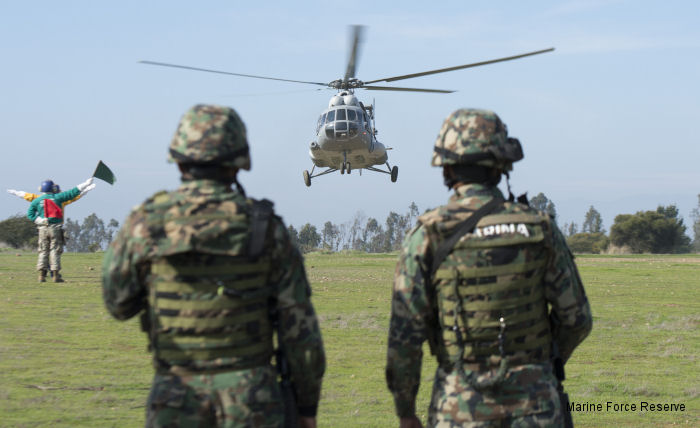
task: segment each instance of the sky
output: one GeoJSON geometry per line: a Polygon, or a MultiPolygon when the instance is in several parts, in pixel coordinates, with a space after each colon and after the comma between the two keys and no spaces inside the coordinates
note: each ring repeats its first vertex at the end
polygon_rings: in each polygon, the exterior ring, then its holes
{"type": "MultiPolygon", "coordinates": [[[[616,216],[676,204],[687,225],[700,193],[700,139],[697,128],[700,118],[700,2],[608,0],[466,2],[462,1],[345,2],[141,1],[100,2],[70,1],[0,2],[0,121],[2,132],[0,187],[35,192],[41,181],[50,177],[65,190],[89,178],[100,159],[116,173],[115,186],[97,180],[97,188],[65,210],[68,217],[79,221],[92,213],[122,223],[131,209],[156,191],[176,188],[180,180],[175,166],[166,162],[168,146],[182,114],[195,103],[233,106],[247,125],[253,171],[238,174],[248,196],[273,200],[278,214],[297,228],[308,222],[321,228],[327,220],[340,225],[359,213],[383,222],[391,211],[403,214],[414,201],[422,211],[445,203],[449,196],[439,169],[430,166],[431,150],[444,119],[458,107],[493,109],[523,145],[525,159],[515,164],[510,181],[514,193],[544,194],[556,204],[559,224],[582,221],[590,205],[599,210],[608,231],[616,216]],[[297,80],[327,82],[343,77],[349,52],[349,27],[352,23],[366,26],[355,77],[365,81],[486,60],[553,47],[554,53],[398,82],[394,85],[456,90],[453,94],[402,93],[357,90],[356,94],[365,104],[375,102],[378,140],[390,148],[389,164],[399,166],[398,182],[391,183],[388,175],[369,172],[341,175],[337,173],[314,179],[309,189],[303,184],[302,171],[312,167],[308,154],[317,119],[336,91],[312,86],[157,67],[137,63],[146,60],[297,80]]],[[[27,210],[27,202],[6,193],[0,198],[0,220],[27,210]]]]}

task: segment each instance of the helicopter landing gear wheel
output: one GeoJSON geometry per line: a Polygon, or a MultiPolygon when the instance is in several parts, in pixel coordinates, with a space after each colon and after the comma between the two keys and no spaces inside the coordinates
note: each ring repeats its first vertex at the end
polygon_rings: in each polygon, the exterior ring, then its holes
{"type": "Polygon", "coordinates": [[[344,161],[341,165],[340,172],[342,174],[344,174],[346,169],[346,164],[344,161]]]}
{"type": "Polygon", "coordinates": [[[350,174],[351,172],[351,166],[350,162],[347,162],[346,164],[346,168],[347,174],[350,174]]]}
{"type": "Polygon", "coordinates": [[[311,182],[310,175],[308,171],[309,170],[304,170],[303,173],[304,182],[307,187],[309,187],[311,186],[311,182]]]}
{"type": "Polygon", "coordinates": [[[397,180],[398,172],[398,168],[399,167],[395,166],[391,169],[390,178],[391,176],[391,182],[396,182],[397,180]]]}

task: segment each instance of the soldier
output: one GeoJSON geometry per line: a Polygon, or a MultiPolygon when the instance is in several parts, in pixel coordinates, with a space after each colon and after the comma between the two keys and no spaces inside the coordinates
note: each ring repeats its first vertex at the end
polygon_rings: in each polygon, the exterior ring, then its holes
{"type": "Polygon", "coordinates": [[[519,140],[507,137],[506,127],[494,112],[461,108],[445,119],[434,148],[432,166],[442,166],[445,185],[456,192],[448,203],[419,217],[418,224],[407,236],[396,268],[388,345],[386,377],[402,427],[420,427],[421,423],[415,415],[415,399],[419,386],[423,343],[426,339],[438,361],[428,419],[429,427],[561,426],[565,421],[551,358],[558,347],[559,361],[566,361],[592,329],[590,308],[572,255],[554,221],[548,215],[528,207],[524,196],[506,201],[496,185],[523,155],[519,140]]]}
{"type": "Polygon", "coordinates": [[[27,215],[38,227],[38,251],[37,270],[39,274],[38,282],[45,282],[48,270],[50,269],[53,282],[57,283],[64,282],[60,273],[61,261],[65,239],[63,228],[64,206],[73,202],[95,187],[92,176],[88,179],[74,188],[64,192],[60,192],[60,188],[50,180],[44,180],[40,186],[41,195],[28,194],[10,189],[8,192],[22,197],[31,202],[27,215]]]}
{"type": "Polygon", "coordinates": [[[142,311],[142,326],[148,335],[156,373],[147,404],[146,427],[178,426],[276,427],[292,423],[314,428],[325,363],[321,334],[310,298],[311,292],[300,253],[292,244],[281,218],[274,214],[271,201],[248,199],[237,181],[238,170],[251,168],[245,126],[235,111],[225,107],[196,105],[183,116],[170,146],[170,161],[176,162],[182,174],[182,185],[175,191],[157,193],[133,210],[105,255],[103,263],[103,296],[108,310],[118,320],[127,320],[142,311]],[[287,367],[297,401],[293,408],[299,415],[284,421],[285,402],[271,359],[274,352],[273,333],[276,329],[278,349],[285,350],[286,358],[277,360],[278,371],[287,367]]]}

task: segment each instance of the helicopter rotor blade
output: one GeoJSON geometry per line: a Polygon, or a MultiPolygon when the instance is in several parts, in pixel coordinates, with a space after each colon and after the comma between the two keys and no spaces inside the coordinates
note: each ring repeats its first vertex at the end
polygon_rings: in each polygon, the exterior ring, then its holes
{"type": "Polygon", "coordinates": [[[143,64],[177,68],[221,74],[261,79],[281,81],[297,83],[310,84],[328,87],[327,83],[303,81],[270,77],[255,75],[237,73],[215,70],[181,65],[158,62],[143,60],[138,62],[143,64]]]}
{"type": "Polygon", "coordinates": [[[355,77],[357,61],[359,50],[359,46],[362,41],[362,36],[365,26],[355,25],[351,27],[352,31],[352,45],[348,62],[345,75],[343,81],[343,87],[347,87],[348,79],[355,77]]]}
{"type": "Polygon", "coordinates": [[[542,50],[536,51],[517,55],[479,62],[445,68],[410,74],[369,81],[364,82],[367,83],[388,82],[418,77],[440,73],[452,71],[484,65],[512,60],[529,56],[550,52],[554,50],[554,47],[542,50]]]}
{"type": "Polygon", "coordinates": [[[434,93],[453,93],[456,91],[452,90],[431,89],[417,88],[395,87],[386,86],[364,85],[360,87],[363,89],[374,90],[399,91],[421,92],[434,93]]]}

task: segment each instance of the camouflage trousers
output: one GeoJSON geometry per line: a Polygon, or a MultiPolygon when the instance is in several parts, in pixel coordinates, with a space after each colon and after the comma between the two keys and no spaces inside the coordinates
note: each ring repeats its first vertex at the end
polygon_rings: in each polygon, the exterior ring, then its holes
{"type": "Polygon", "coordinates": [[[38,239],[38,250],[37,271],[45,270],[58,271],[61,269],[61,254],[63,253],[64,241],[63,230],[61,224],[51,225],[38,227],[39,236],[38,239]]]}
{"type": "MultiPolygon", "coordinates": [[[[470,427],[474,428],[509,427],[563,427],[561,406],[556,388],[557,384],[549,366],[532,365],[523,370],[513,370],[508,372],[501,384],[492,388],[477,389],[469,385],[466,375],[473,373],[467,370],[461,374],[457,371],[446,372],[440,367],[436,373],[429,413],[427,426],[442,428],[470,427]]],[[[489,375],[481,373],[474,373],[480,381],[480,376],[489,375]]]]}
{"type": "Polygon", "coordinates": [[[202,374],[183,376],[171,374],[155,374],[146,409],[146,427],[160,428],[219,427],[233,428],[238,427],[283,427],[284,407],[277,381],[277,371],[269,365],[250,369],[211,374],[202,374]]]}

